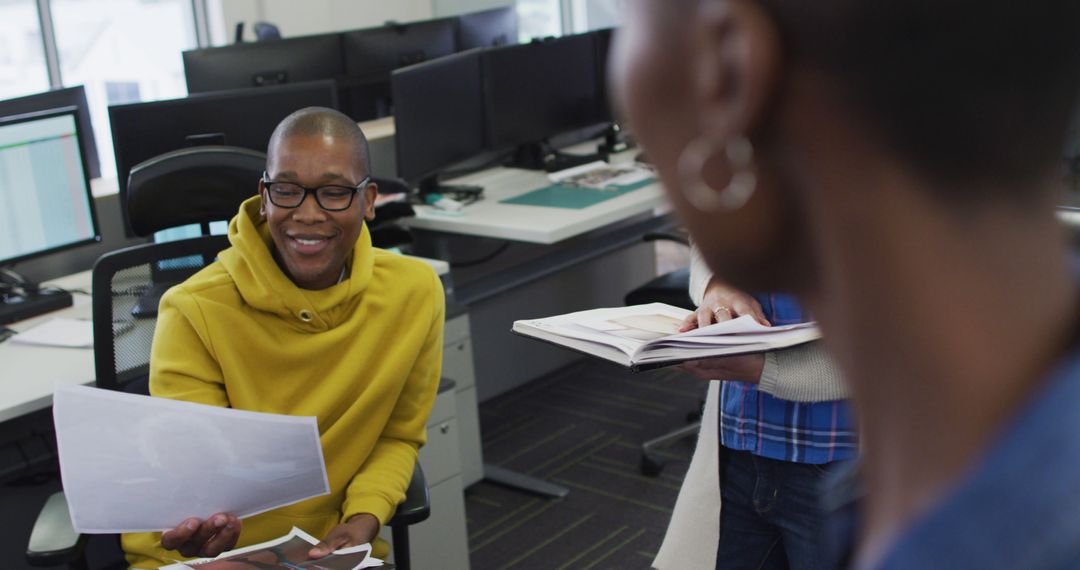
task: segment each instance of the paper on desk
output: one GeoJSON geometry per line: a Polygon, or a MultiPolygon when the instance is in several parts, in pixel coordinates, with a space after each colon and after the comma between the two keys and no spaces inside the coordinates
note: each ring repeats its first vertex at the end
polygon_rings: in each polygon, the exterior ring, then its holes
{"type": "Polygon", "coordinates": [[[74,348],[89,348],[93,346],[93,330],[91,321],[65,318],[53,318],[26,331],[17,334],[10,338],[10,342],[22,344],[74,348]]]}
{"type": "Polygon", "coordinates": [[[61,387],[54,393],[53,409],[63,486],[75,531],[82,533],[110,533],[167,530],[189,517],[205,518],[217,512],[231,512],[243,518],[330,492],[315,418],[266,414],[121,393],[82,386],[61,387]]]}
{"type": "Polygon", "coordinates": [[[635,184],[651,178],[655,175],[651,171],[632,165],[612,165],[603,161],[596,161],[549,174],[548,178],[553,183],[586,188],[600,189],[600,190],[635,184]]]}

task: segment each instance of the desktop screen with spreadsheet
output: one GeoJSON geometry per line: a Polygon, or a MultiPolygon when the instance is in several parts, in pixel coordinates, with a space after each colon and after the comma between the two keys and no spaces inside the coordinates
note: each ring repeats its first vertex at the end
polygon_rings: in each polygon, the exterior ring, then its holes
{"type": "Polygon", "coordinates": [[[5,264],[100,240],[82,150],[79,143],[76,112],[73,107],[66,109],[0,119],[0,266],[5,264]]]}

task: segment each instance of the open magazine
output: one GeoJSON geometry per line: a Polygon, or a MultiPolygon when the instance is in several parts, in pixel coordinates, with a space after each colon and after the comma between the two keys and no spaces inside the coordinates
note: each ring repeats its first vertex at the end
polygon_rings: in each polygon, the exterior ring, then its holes
{"type": "Polygon", "coordinates": [[[821,338],[820,329],[813,323],[766,327],[746,316],[681,333],[677,332],[683,320],[692,311],[660,303],[626,307],[596,309],[539,319],[515,321],[512,328],[514,333],[547,342],[619,364],[636,372],[701,359],[769,351],[806,343],[821,338]]]}
{"type": "Polygon", "coordinates": [[[385,569],[393,569],[393,565],[384,565],[383,561],[371,556],[371,544],[366,544],[339,550],[325,557],[318,559],[308,559],[307,552],[320,541],[294,526],[288,534],[273,540],[226,552],[213,559],[201,559],[182,562],[163,567],[162,570],[270,570],[275,569],[298,570],[355,570],[378,567],[385,569]]]}

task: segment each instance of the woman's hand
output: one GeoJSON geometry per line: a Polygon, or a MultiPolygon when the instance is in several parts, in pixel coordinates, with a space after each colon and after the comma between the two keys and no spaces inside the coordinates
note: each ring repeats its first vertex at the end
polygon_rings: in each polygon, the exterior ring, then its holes
{"type": "MultiPolygon", "coordinates": [[[[760,324],[770,326],[761,306],[752,296],[712,278],[708,284],[700,307],[683,321],[679,332],[684,332],[749,314],[760,324]]],[[[678,368],[704,380],[732,380],[753,383],[759,382],[764,366],[764,356],[760,354],[747,355],[707,359],[683,363],[678,368]]]]}
{"type": "Polygon", "coordinates": [[[379,523],[375,516],[365,513],[352,516],[346,523],[339,524],[330,531],[323,540],[309,551],[308,556],[313,559],[322,558],[337,550],[372,542],[379,530],[379,523]]]}
{"type": "Polygon", "coordinates": [[[201,522],[198,518],[189,518],[173,529],[161,534],[161,544],[164,549],[177,551],[184,557],[200,557],[213,558],[234,547],[240,535],[241,527],[241,520],[234,515],[229,513],[218,513],[201,522]]]}
{"type": "Polygon", "coordinates": [[[700,306],[695,313],[688,316],[683,322],[680,328],[680,332],[684,332],[745,315],[750,315],[759,323],[765,326],[771,326],[769,322],[765,317],[761,305],[750,295],[716,280],[712,278],[707,286],[700,306]]]}

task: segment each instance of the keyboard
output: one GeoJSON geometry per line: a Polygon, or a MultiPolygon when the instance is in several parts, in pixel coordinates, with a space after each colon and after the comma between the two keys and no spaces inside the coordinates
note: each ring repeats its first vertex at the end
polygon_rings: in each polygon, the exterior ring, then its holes
{"type": "Polygon", "coordinates": [[[7,324],[23,320],[67,307],[73,305],[73,299],[71,294],[65,291],[50,289],[44,289],[34,295],[11,295],[4,297],[0,303],[0,324],[7,324]]]}

